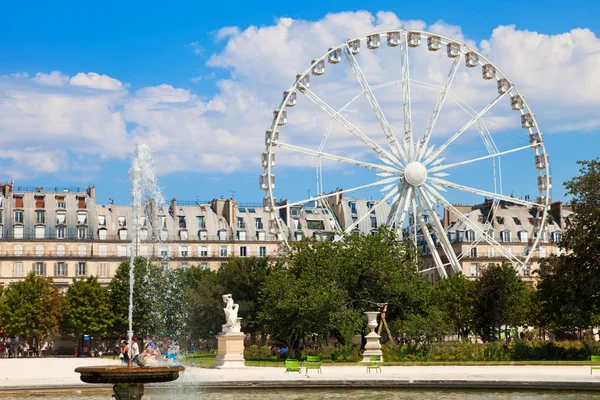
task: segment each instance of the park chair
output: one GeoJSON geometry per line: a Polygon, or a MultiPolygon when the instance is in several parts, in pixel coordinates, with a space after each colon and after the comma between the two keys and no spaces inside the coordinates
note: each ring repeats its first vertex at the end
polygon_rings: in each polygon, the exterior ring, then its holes
{"type": "Polygon", "coordinates": [[[318,370],[319,373],[322,373],[321,366],[322,361],[320,356],[307,356],[305,368],[306,368],[306,372],[307,374],[309,369],[314,369],[318,370]]]}
{"type": "Polygon", "coordinates": [[[370,356],[369,358],[369,362],[366,367],[368,373],[370,373],[370,369],[375,369],[376,372],[381,372],[381,366],[380,368],[381,362],[381,357],[379,356],[370,356]]]}
{"type": "Polygon", "coordinates": [[[285,373],[292,372],[296,372],[301,373],[301,369],[299,361],[295,359],[286,359],[285,361],[285,365],[286,369],[285,373]]]}
{"type": "Polygon", "coordinates": [[[591,356],[590,374],[592,375],[594,369],[599,369],[600,371],[600,356],[591,356]]]}

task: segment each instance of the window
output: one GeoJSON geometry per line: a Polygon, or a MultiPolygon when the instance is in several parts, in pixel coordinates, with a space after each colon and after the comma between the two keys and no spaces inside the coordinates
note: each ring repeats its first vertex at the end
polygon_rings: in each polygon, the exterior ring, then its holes
{"type": "Polygon", "coordinates": [[[204,263],[200,263],[200,269],[204,270],[208,270],[209,268],[209,263],[203,262],[204,263]]]}
{"type": "Polygon", "coordinates": [[[141,245],[139,249],[139,255],[145,257],[149,257],[150,255],[150,250],[149,246],[145,245],[141,245]]]}
{"type": "Polygon", "coordinates": [[[475,263],[471,263],[470,268],[470,275],[473,276],[477,276],[477,264],[475,263]]]}
{"type": "Polygon", "coordinates": [[[77,200],[78,207],[79,209],[83,209],[86,208],[86,201],[85,197],[78,197],[77,200]]]}
{"type": "Polygon", "coordinates": [[[168,246],[160,246],[159,249],[159,255],[162,257],[169,257],[170,253],[170,247],[168,246]]]}
{"type": "Polygon", "coordinates": [[[199,239],[202,240],[207,240],[208,238],[208,232],[206,230],[203,230],[199,231],[199,239]]]}
{"type": "Polygon", "coordinates": [[[257,211],[253,208],[248,208],[248,213],[254,213],[257,211]]]}
{"type": "Polygon", "coordinates": [[[76,263],[76,276],[86,276],[86,263],[84,262],[80,262],[76,263]]]}
{"type": "Polygon", "coordinates": [[[262,220],[262,218],[255,218],[255,226],[257,230],[263,230],[264,228],[262,220]]]}
{"type": "Polygon", "coordinates": [[[80,225],[87,225],[87,213],[85,212],[78,212],[77,215],[77,224],[80,225]]]}
{"type": "Polygon", "coordinates": [[[87,228],[83,227],[79,227],[78,229],[77,227],[78,239],[86,239],[87,237],[87,228]]]}
{"type": "Polygon", "coordinates": [[[300,214],[301,208],[297,207],[295,207],[291,209],[291,216],[294,217],[300,217],[300,214]]]}
{"type": "Polygon", "coordinates": [[[352,216],[352,224],[356,223],[358,221],[358,217],[356,216],[352,216]]]}
{"type": "Polygon", "coordinates": [[[189,263],[185,262],[181,263],[179,265],[180,268],[189,268],[189,263]]]}
{"type": "Polygon", "coordinates": [[[125,227],[126,225],[126,217],[124,216],[119,216],[118,219],[119,223],[119,227],[125,227]]]}
{"type": "Polygon", "coordinates": [[[14,265],[14,269],[13,273],[14,277],[23,277],[23,266],[22,262],[15,262],[14,265]]]}
{"type": "Polygon", "coordinates": [[[349,202],[348,204],[350,208],[351,212],[351,214],[357,214],[356,203],[357,202],[349,202]]]}
{"type": "Polygon", "coordinates": [[[41,210],[37,210],[35,211],[36,217],[36,224],[45,224],[45,211],[41,210]]]}
{"type": "Polygon", "coordinates": [[[169,268],[169,263],[164,262],[160,264],[160,267],[164,270],[170,269],[169,268]]]}
{"type": "Polygon", "coordinates": [[[205,220],[205,216],[197,216],[198,225],[199,229],[205,229],[206,227],[205,220]]]}
{"type": "Polygon", "coordinates": [[[511,240],[511,232],[507,230],[500,232],[500,241],[505,242],[510,242],[511,240]]]}
{"type": "Polygon", "coordinates": [[[467,230],[465,233],[465,238],[466,240],[471,242],[475,241],[475,232],[472,230],[467,230]]]}
{"type": "Polygon", "coordinates": [[[17,196],[13,199],[15,199],[15,208],[23,208],[23,197],[21,196],[17,196]]]}
{"type": "MultiPolygon", "coordinates": [[[[307,209],[305,211],[306,214],[313,214],[313,210],[307,209]]],[[[316,211],[315,209],[315,213],[316,215],[316,211]]]]}
{"type": "Polygon", "coordinates": [[[185,229],[186,227],[186,217],[184,216],[178,216],[178,220],[179,228],[185,229]]]}
{"type": "Polygon", "coordinates": [[[189,257],[190,253],[189,246],[179,246],[178,251],[179,257],[189,257]]]}
{"type": "Polygon", "coordinates": [[[56,235],[57,239],[65,239],[66,233],[66,228],[64,227],[57,227],[56,230],[56,235]]]}
{"type": "Polygon", "coordinates": [[[57,256],[65,256],[65,246],[63,245],[58,245],[56,249],[57,249],[57,256]]]}
{"type": "Polygon", "coordinates": [[[66,223],[66,212],[62,211],[58,211],[56,215],[56,225],[65,225],[66,223]]]}
{"type": "Polygon", "coordinates": [[[128,246],[124,245],[121,245],[117,246],[117,256],[120,257],[126,257],[128,254],[128,246]]]}
{"type": "Polygon", "coordinates": [[[99,256],[104,257],[108,256],[107,255],[107,245],[99,245],[98,250],[98,252],[99,256]]]}
{"type": "Polygon", "coordinates": [[[54,266],[54,276],[62,277],[67,276],[68,276],[67,272],[67,268],[66,263],[62,262],[56,262],[54,266]]]}
{"type": "Polygon", "coordinates": [[[24,231],[23,226],[15,226],[13,227],[14,239],[23,239],[23,233],[24,231]]]}
{"type": "Polygon", "coordinates": [[[127,229],[120,229],[118,232],[119,239],[122,240],[126,240],[127,238],[127,229]]]}
{"type": "Polygon", "coordinates": [[[238,229],[246,229],[243,217],[237,217],[237,225],[236,225],[238,229]]]}
{"type": "Polygon", "coordinates": [[[39,257],[44,255],[44,246],[42,245],[36,245],[36,250],[35,248],[36,253],[36,257],[37,256],[39,257]]]}
{"type": "Polygon", "coordinates": [[[108,276],[108,272],[107,263],[103,262],[97,264],[97,276],[101,277],[105,277],[108,276]]]}
{"type": "Polygon", "coordinates": [[[529,277],[531,274],[531,265],[525,265],[523,272],[523,275],[527,277],[529,277]]]}
{"type": "Polygon", "coordinates": [[[370,218],[371,227],[372,229],[376,229],[377,227],[377,221],[376,217],[372,216],[370,218]]]}
{"type": "Polygon", "coordinates": [[[87,254],[87,250],[85,245],[79,245],[78,248],[78,256],[83,257],[85,257],[87,254]]]}
{"type": "Polygon", "coordinates": [[[44,239],[45,235],[45,227],[43,226],[36,226],[35,229],[35,238],[38,239],[44,239]]]}
{"type": "Polygon", "coordinates": [[[246,240],[246,231],[245,231],[241,230],[243,231],[238,231],[237,233],[238,237],[238,241],[239,240],[241,241],[246,240]]]}
{"type": "Polygon", "coordinates": [[[159,215],[158,217],[160,229],[165,229],[167,228],[166,215],[159,215]]]}
{"type": "Polygon", "coordinates": [[[184,229],[181,229],[179,232],[179,239],[182,240],[187,240],[188,238],[188,231],[184,229]]]}
{"type": "Polygon", "coordinates": [[[519,241],[523,243],[526,243],[528,240],[528,235],[527,231],[522,231],[518,232],[519,241]]]}
{"type": "Polygon", "coordinates": [[[266,257],[267,255],[267,248],[263,246],[259,247],[259,256],[262,257],[266,257]]]}
{"type": "Polygon", "coordinates": [[[57,197],[57,208],[64,209],[66,208],[65,203],[65,197],[57,197]]]}
{"type": "Polygon", "coordinates": [[[45,208],[45,200],[44,196],[35,196],[35,207],[38,208],[45,208]]]}
{"type": "Polygon", "coordinates": [[[488,257],[493,258],[494,256],[494,249],[493,247],[489,247],[488,250],[488,257]]]}
{"type": "Polygon", "coordinates": [[[227,231],[223,229],[218,231],[218,236],[219,240],[226,240],[227,238],[227,231]]]}
{"type": "Polygon", "coordinates": [[[521,222],[519,218],[515,217],[512,218],[515,224],[517,225],[521,225],[521,222]]]}
{"type": "Polygon", "coordinates": [[[3,222],[3,217],[2,210],[0,210],[0,224],[4,223],[3,222]]]}
{"type": "Polygon", "coordinates": [[[22,224],[23,222],[23,211],[15,211],[14,214],[14,222],[17,223],[22,224]]]}
{"type": "Polygon", "coordinates": [[[0,225],[0,239],[3,238],[3,227],[4,226],[0,225]]]}
{"type": "Polygon", "coordinates": [[[265,239],[265,232],[263,231],[258,231],[257,234],[257,240],[262,241],[266,240],[265,239]]]}
{"type": "Polygon", "coordinates": [[[144,241],[148,239],[148,229],[141,229],[139,232],[139,234],[140,240],[144,241]]]}
{"type": "Polygon", "coordinates": [[[219,246],[219,256],[222,257],[228,257],[228,247],[226,246],[219,246]]]}
{"type": "Polygon", "coordinates": [[[99,215],[98,218],[98,225],[101,226],[106,226],[106,216],[104,215],[99,215]]]}
{"type": "Polygon", "coordinates": [[[558,243],[560,242],[561,238],[561,232],[557,231],[555,231],[551,233],[551,237],[553,242],[558,243]]]}
{"type": "Polygon", "coordinates": [[[307,228],[313,230],[323,230],[324,228],[324,222],[320,220],[307,220],[307,228]]]}
{"type": "Polygon", "coordinates": [[[240,257],[246,257],[247,255],[247,247],[243,246],[245,247],[240,247],[240,257]]]}
{"type": "Polygon", "coordinates": [[[475,247],[470,249],[470,257],[476,258],[477,256],[477,248],[475,247]]]}
{"type": "Polygon", "coordinates": [[[37,262],[35,263],[34,264],[33,269],[36,275],[41,276],[46,276],[46,267],[45,263],[41,262],[37,262]]]}

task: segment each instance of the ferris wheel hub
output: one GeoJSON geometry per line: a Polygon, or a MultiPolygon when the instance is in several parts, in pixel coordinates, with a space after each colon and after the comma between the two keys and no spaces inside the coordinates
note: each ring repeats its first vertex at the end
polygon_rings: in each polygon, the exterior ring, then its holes
{"type": "Polygon", "coordinates": [[[410,185],[415,186],[420,186],[426,181],[427,177],[427,170],[425,166],[420,162],[414,161],[407,164],[404,171],[404,178],[410,185]]]}

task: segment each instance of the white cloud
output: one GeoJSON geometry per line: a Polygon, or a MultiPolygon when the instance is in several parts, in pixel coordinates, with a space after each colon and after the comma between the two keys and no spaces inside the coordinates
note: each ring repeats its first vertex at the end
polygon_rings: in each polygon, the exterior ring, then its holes
{"type": "Polygon", "coordinates": [[[23,73],[15,73],[8,75],[12,78],[17,79],[24,79],[29,78],[29,73],[25,72],[21,72],[23,73]]]}
{"type": "MultiPolygon", "coordinates": [[[[499,26],[485,41],[477,42],[465,37],[460,27],[439,21],[429,26],[424,21],[404,21],[391,12],[371,13],[360,11],[329,14],[316,22],[282,17],[269,26],[225,27],[214,33],[220,50],[210,56],[206,66],[214,71],[190,78],[193,83],[214,77],[215,70],[230,75],[217,82],[217,93],[209,99],[195,95],[189,90],[166,84],[143,88],[133,92],[117,78],[93,72],[82,72],[70,77],[56,71],[49,74],[39,73],[29,80],[25,75],[0,78],[0,144],[10,152],[4,155],[12,160],[23,156],[23,147],[41,149],[68,158],[63,150],[101,158],[124,157],[138,141],[150,144],[163,172],[186,171],[260,171],[256,160],[264,149],[264,132],[270,127],[272,111],[279,106],[282,94],[295,80],[296,74],[308,68],[310,60],[326,53],[328,48],[365,33],[387,29],[408,28],[439,32],[480,50],[503,70],[529,101],[543,130],[598,129],[597,110],[600,101],[600,40],[589,30],[579,29],[553,36],[518,30],[513,26],[499,26]]],[[[416,136],[423,133],[452,62],[442,50],[430,53],[424,44],[410,51],[413,126],[416,136]]],[[[289,123],[280,129],[282,141],[318,149],[331,119],[300,93],[297,106],[288,110],[289,123]]],[[[319,77],[311,76],[311,89],[338,110],[362,91],[344,59],[339,65],[325,64],[326,74],[319,77]]],[[[480,68],[467,69],[462,61],[451,90],[457,102],[465,101],[475,110],[480,110],[497,95],[494,81],[483,81],[480,68]]],[[[358,60],[371,85],[400,79],[399,48],[387,48],[384,36],[380,50],[368,51],[364,43],[358,60]]],[[[511,111],[504,99],[486,120],[500,146],[508,143],[509,132],[525,137],[526,131],[519,129],[519,114],[511,111]]],[[[365,98],[360,97],[341,113],[380,144],[387,142],[365,98]]],[[[370,156],[373,152],[335,123],[331,128],[325,151],[358,158],[370,156]]],[[[400,85],[374,90],[397,136],[401,136],[403,119],[400,85]]],[[[463,125],[470,117],[450,98],[444,106],[434,132],[443,140],[463,125]]],[[[294,156],[277,151],[277,166],[302,165],[314,167],[314,160],[306,156],[294,156]]],[[[51,165],[42,162],[27,167],[30,174],[53,170],[51,165]]],[[[187,45],[200,55],[203,50],[197,41],[187,45]]],[[[467,132],[464,140],[476,138],[476,132],[467,132]]]]}
{"type": "Polygon", "coordinates": [[[69,82],[70,85],[75,86],[87,87],[96,89],[113,90],[120,90],[123,88],[123,84],[118,80],[110,77],[106,75],[100,75],[94,72],[88,73],[79,73],[72,77],[69,82]]]}
{"type": "Polygon", "coordinates": [[[66,84],[69,80],[68,76],[64,75],[57,71],[53,71],[49,74],[41,73],[37,73],[33,79],[37,82],[43,85],[54,86],[62,86],[66,84]]]}

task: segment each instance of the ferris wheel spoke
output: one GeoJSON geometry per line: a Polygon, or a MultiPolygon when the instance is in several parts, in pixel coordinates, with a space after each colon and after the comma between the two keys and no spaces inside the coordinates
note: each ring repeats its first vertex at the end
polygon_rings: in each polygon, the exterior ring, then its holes
{"type": "Polygon", "coordinates": [[[441,154],[446,148],[472,125],[476,122],[485,114],[497,103],[509,93],[509,91],[503,92],[505,93],[500,94],[490,103],[481,111],[476,115],[466,124],[435,151],[425,160],[424,164],[428,164],[441,154]]]}
{"type": "MultiPolygon", "coordinates": [[[[438,271],[439,275],[443,278],[447,278],[448,276],[443,264],[442,260],[438,252],[429,229],[425,221],[421,212],[418,214],[418,218],[419,224],[423,233],[425,240],[433,258],[435,267],[438,271]]],[[[420,210],[423,211],[422,205],[417,201],[420,210]]]]}
{"type": "Polygon", "coordinates": [[[370,212],[365,213],[348,227],[345,230],[340,237],[334,240],[334,242],[340,241],[347,235],[353,231],[360,223],[362,221],[367,217],[371,215],[371,212],[375,210],[383,204],[390,198],[398,193],[398,188],[397,186],[391,190],[384,195],[369,211],[370,212]]]}
{"type": "Polygon", "coordinates": [[[403,103],[404,127],[404,149],[407,155],[407,158],[411,161],[413,160],[414,144],[412,130],[410,89],[409,68],[409,56],[408,52],[409,48],[408,43],[408,36],[404,34],[404,40],[402,40],[401,49],[400,48],[401,56],[402,97],[403,103]]]}
{"type": "Polygon", "coordinates": [[[433,173],[438,172],[459,166],[496,157],[499,157],[508,154],[528,149],[534,148],[538,146],[537,144],[533,144],[521,147],[501,152],[493,153],[480,157],[451,164],[444,164],[433,167],[428,170],[428,173],[433,173]]]}
{"type": "Polygon", "coordinates": [[[432,203],[427,194],[426,189],[417,186],[417,190],[419,194],[419,197],[422,201],[423,210],[428,214],[432,221],[432,225],[437,235],[443,250],[445,252],[451,266],[455,273],[461,272],[462,268],[459,261],[449,240],[445,233],[445,231],[439,218],[433,207],[432,203]]]}
{"type": "Polygon", "coordinates": [[[344,47],[344,53],[367,99],[389,143],[392,152],[399,155],[405,162],[408,162],[406,155],[399,145],[395,135],[393,132],[374,95],[372,89],[369,85],[356,59],[350,50],[348,46],[344,47]]]}
{"type": "Polygon", "coordinates": [[[400,160],[394,155],[387,151],[367,136],[330,106],[324,101],[311,91],[299,84],[299,90],[309,99],[333,118],[341,125],[356,137],[377,153],[380,159],[385,162],[389,162],[395,164],[401,164],[400,160]]]}
{"type": "Polygon", "coordinates": [[[437,102],[424,135],[419,145],[418,152],[416,159],[419,160],[422,158],[428,145],[430,136],[435,125],[440,112],[442,108],[449,91],[451,85],[457,72],[458,66],[463,56],[462,51],[459,57],[455,58],[449,73],[445,84],[440,93],[440,96],[437,102]]]}
{"type": "Polygon", "coordinates": [[[368,188],[382,185],[389,184],[399,179],[400,178],[394,177],[389,178],[378,181],[368,184],[351,188],[349,189],[336,191],[326,194],[316,196],[303,200],[290,203],[280,206],[276,206],[272,209],[277,210],[288,208],[292,206],[304,204],[310,202],[322,200],[331,197],[337,196],[341,194],[352,192],[368,188]]]}
{"type": "Polygon", "coordinates": [[[407,189],[406,196],[402,205],[402,207],[400,211],[400,217],[399,215],[397,226],[399,230],[399,232],[403,232],[402,228],[407,214],[410,206],[410,201],[411,197],[415,195],[413,186],[409,185],[407,189]]]}
{"type": "Polygon", "coordinates": [[[394,201],[392,201],[392,206],[390,211],[386,219],[386,224],[387,226],[391,226],[393,222],[395,222],[401,207],[401,204],[404,200],[408,189],[407,188],[403,186],[400,191],[398,198],[394,199],[394,201]]]}
{"type": "Polygon", "coordinates": [[[532,202],[491,192],[462,185],[451,182],[444,179],[432,177],[428,179],[431,183],[442,186],[474,194],[477,194],[489,198],[499,200],[504,200],[504,201],[522,205],[527,207],[542,208],[546,207],[542,204],[539,204],[532,202]]]}
{"type": "Polygon", "coordinates": [[[381,172],[398,173],[398,170],[387,165],[375,164],[356,160],[316,150],[309,149],[302,147],[279,142],[275,145],[283,149],[305,154],[343,163],[362,167],[381,172]]]}
{"type": "Polygon", "coordinates": [[[459,220],[463,222],[484,240],[488,244],[499,251],[505,258],[519,266],[523,266],[528,259],[522,261],[511,253],[478,225],[472,221],[455,207],[438,192],[434,188],[428,187],[429,193],[442,205],[455,215],[459,220]]]}

